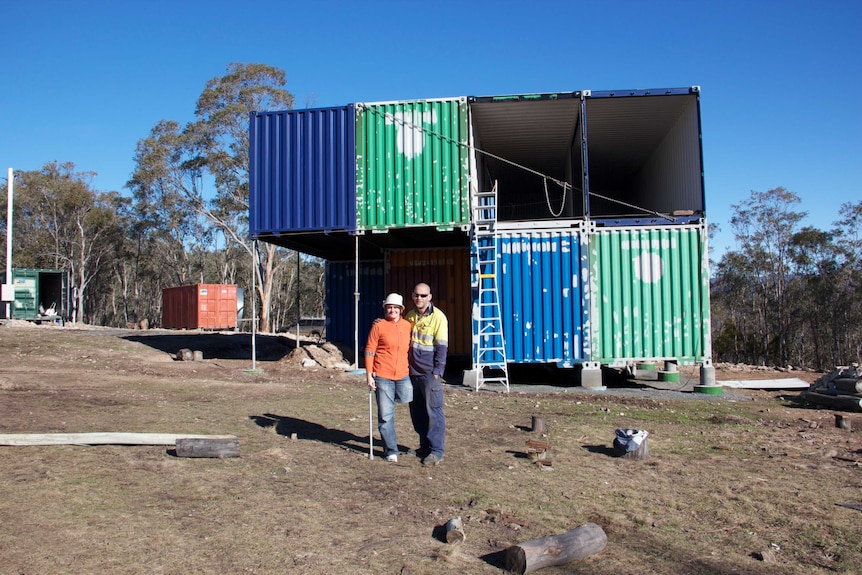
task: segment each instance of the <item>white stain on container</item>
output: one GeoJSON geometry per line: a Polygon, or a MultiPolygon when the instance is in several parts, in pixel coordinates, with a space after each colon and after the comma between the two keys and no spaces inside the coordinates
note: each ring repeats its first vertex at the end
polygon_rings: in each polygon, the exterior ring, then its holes
{"type": "Polygon", "coordinates": [[[634,258],[634,271],[636,276],[641,282],[655,284],[661,280],[663,273],[663,263],[661,258],[657,253],[653,252],[644,251],[634,258]]]}

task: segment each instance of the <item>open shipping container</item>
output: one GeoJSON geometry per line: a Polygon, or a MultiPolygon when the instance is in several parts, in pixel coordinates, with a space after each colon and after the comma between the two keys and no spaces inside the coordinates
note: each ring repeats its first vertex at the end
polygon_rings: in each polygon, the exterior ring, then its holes
{"type": "MultiPolygon", "coordinates": [[[[11,281],[5,281],[6,273],[3,274],[4,282],[13,285],[14,300],[11,304],[11,318],[38,322],[59,320],[66,321],[71,307],[70,292],[68,282],[68,274],[65,270],[53,269],[25,268],[12,268],[11,281]]],[[[0,306],[0,317],[6,318],[6,307],[5,303],[0,306]]]]}
{"type": "Polygon", "coordinates": [[[699,87],[686,88],[624,91],[587,91],[469,98],[470,112],[475,147],[473,172],[480,190],[490,190],[496,182],[498,189],[498,222],[530,222],[545,226],[588,217],[597,225],[659,225],[693,223],[705,216],[700,116],[699,87]]]}

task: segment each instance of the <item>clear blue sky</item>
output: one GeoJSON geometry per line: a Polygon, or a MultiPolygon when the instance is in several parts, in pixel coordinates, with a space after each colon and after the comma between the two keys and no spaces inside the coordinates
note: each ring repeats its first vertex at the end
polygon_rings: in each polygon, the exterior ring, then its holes
{"type": "Polygon", "coordinates": [[[751,190],[764,191],[781,186],[797,194],[809,216],[803,223],[827,230],[837,218],[841,203],[862,201],[862,2],[855,0],[718,0],[400,1],[291,1],[155,0],[43,1],[0,0],[3,28],[0,56],[0,167],[21,170],[39,170],[47,161],[74,162],[78,171],[96,171],[95,189],[121,191],[133,169],[135,145],[162,118],[188,123],[207,80],[224,74],[228,62],[265,63],[285,70],[298,107],[336,106],[356,102],[567,91],[701,86],[707,217],[721,227],[712,255],[717,258],[732,244],[731,205],[746,200],[751,190]]]}

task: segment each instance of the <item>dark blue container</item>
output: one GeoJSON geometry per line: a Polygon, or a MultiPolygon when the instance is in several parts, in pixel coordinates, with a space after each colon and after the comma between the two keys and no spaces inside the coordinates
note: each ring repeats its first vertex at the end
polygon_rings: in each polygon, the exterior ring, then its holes
{"type": "MultiPolygon", "coordinates": [[[[382,302],[385,298],[384,289],[384,265],[382,261],[364,261],[360,263],[359,276],[359,330],[355,331],[355,315],[354,298],[356,271],[354,262],[328,262],[326,268],[326,294],[327,340],[336,343],[340,343],[353,350],[358,335],[359,356],[361,360],[367,337],[372,323],[383,315],[382,302]]],[[[356,356],[344,358],[352,362],[356,356]]]]}
{"type": "Polygon", "coordinates": [[[268,240],[283,234],[311,232],[351,231],[356,229],[355,144],[355,115],[353,105],[341,107],[252,113],[250,117],[250,165],[249,224],[251,238],[268,240]]]}

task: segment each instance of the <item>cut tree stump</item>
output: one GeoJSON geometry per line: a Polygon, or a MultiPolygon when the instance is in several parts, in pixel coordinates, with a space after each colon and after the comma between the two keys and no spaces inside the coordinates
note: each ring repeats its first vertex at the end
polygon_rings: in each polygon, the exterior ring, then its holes
{"type": "Polygon", "coordinates": [[[546,451],[552,447],[548,441],[534,440],[528,440],[524,443],[532,449],[546,451]]]}
{"type": "Polygon", "coordinates": [[[239,441],[237,437],[231,438],[178,438],[176,442],[176,453],[178,457],[205,458],[220,458],[239,457],[239,441]]]}
{"type": "Polygon", "coordinates": [[[562,565],[587,556],[601,552],[607,544],[607,536],[601,527],[594,523],[587,523],[565,533],[545,537],[528,541],[508,548],[505,553],[506,570],[518,574],[525,574],[545,567],[562,565]]]}
{"type": "Polygon", "coordinates": [[[531,424],[531,428],[533,432],[540,433],[544,433],[544,422],[543,418],[536,416],[532,416],[531,424]]]}
{"type": "Polygon", "coordinates": [[[452,518],[445,524],[445,538],[447,543],[459,543],[465,541],[465,534],[461,517],[452,518]]]}
{"type": "Polygon", "coordinates": [[[551,447],[549,442],[537,440],[529,440],[525,442],[528,448],[526,454],[532,460],[537,460],[535,459],[545,460],[551,447]]]}

